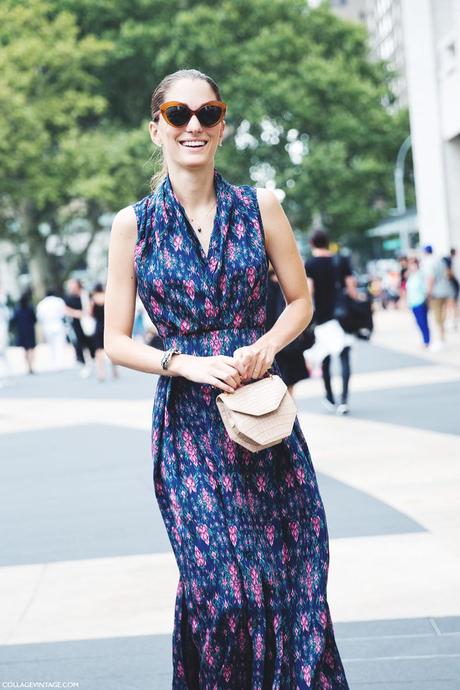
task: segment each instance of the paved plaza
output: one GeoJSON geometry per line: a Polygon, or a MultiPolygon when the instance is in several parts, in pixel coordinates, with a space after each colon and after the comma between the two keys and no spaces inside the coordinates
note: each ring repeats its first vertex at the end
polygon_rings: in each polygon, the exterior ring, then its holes
{"type": "MultiPolygon", "coordinates": [[[[41,346],[35,377],[16,373],[12,384],[0,390],[0,686],[7,681],[70,681],[82,690],[171,690],[171,637],[178,572],[153,492],[150,450],[150,423],[156,377],[120,368],[119,380],[81,379],[73,367],[58,372],[46,371],[46,350],[41,346]]],[[[376,313],[376,333],[371,343],[357,342],[352,354],[351,415],[340,418],[321,408],[322,383],[316,378],[299,383],[295,392],[301,425],[310,447],[327,516],[330,539],[328,598],[336,635],[351,690],[460,690],[460,333],[451,333],[447,347],[432,354],[418,348],[418,336],[409,313],[395,311],[376,313]]],[[[10,355],[18,368],[18,352],[10,355]]]]}

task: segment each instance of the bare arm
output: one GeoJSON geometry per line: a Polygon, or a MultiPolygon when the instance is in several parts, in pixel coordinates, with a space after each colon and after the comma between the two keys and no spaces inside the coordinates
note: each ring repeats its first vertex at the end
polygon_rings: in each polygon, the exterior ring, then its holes
{"type": "Polygon", "coordinates": [[[313,308],[305,271],[292,228],[282,207],[274,193],[267,189],[257,188],[257,195],[265,236],[265,249],[272,264],[287,305],[272,327],[251,345],[239,348],[234,352],[239,372],[245,378],[259,378],[270,368],[277,353],[296,338],[305,329],[312,319],[313,308]]]}
{"type": "Polygon", "coordinates": [[[156,374],[174,375],[172,368],[163,371],[160,363],[163,351],[132,339],[132,333],[135,310],[137,283],[134,267],[134,252],[137,234],[137,223],[134,209],[129,206],[120,210],[115,216],[112,227],[109,248],[107,281],[105,297],[104,336],[104,348],[111,362],[136,370],[156,374]]]}
{"type": "Polygon", "coordinates": [[[266,250],[275,271],[287,305],[271,329],[258,340],[258,344],[265,343],[272,345],[277,353],[296,338],[310,323],[313,313],[312,301],[304,267],[290,223],[282,207],[275,194],[267,189],[258,188],[257,193],[265,234],[266,250]]]}
{"type": "Polygon", "coordinates": [[[345,286],[346,292],[350,297],[354,299],[358,299],[359,295],[357,289],[357,282],[355,276],[351,275],[345,276],[345,286]]]}

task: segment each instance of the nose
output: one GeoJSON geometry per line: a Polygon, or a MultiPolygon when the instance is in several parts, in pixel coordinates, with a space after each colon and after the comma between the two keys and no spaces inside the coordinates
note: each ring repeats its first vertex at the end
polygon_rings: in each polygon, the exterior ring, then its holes
{"type": "Polygon", "coordinates": [[[187,126],[187,130],[190,131],[200,131],[202,130],[202,126],[199,120],[195,114],[193,114],[187,126]]]}

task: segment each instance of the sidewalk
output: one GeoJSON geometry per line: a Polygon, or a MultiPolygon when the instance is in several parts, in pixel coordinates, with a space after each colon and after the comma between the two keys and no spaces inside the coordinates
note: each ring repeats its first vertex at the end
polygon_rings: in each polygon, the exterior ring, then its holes
{"type": "MultiPolygon", "coordinates": [[[[0,521],[4,528],[0,561],[0,680],[78,680],[80,690],[171,689],[171,635],[178,571],[153,493],[150,454],[150,427],[155,377],[121,369],[121,379],[100,384],[94,379],[80,380],[77,369],[69,368],[61,372],[14,377],[13,385],[0,390],[0,445],[0,521]]],[[[352,356],[351,415],[344,418],[327,413],[321,408],[322,382],[315,379],[302,382],[294,390],[301,424],[309,445],[327,515],[330,543],[328,598],[338,642],[351,690],[460,690],[460,531],[458,508],[460,489],[460,428],[458,411],[460,398],[459,334],[450,334],[445,350],[429,354],[418,349],[418,335],[409,313],[393,311],[376,313],[376,333],[371,343],[357,343],[352,356]]]]}

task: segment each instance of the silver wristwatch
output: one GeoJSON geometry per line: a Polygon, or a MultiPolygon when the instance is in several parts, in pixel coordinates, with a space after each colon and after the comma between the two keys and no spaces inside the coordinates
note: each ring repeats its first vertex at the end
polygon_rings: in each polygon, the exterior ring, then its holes
{"type": "Polygon", "coordinates": [[[161,365],[162,369],[166,370],[168,367],[173,354],[181,354],[181,351],[176,348],[169,348],[163,355],[161,359],[161,365]]]}

